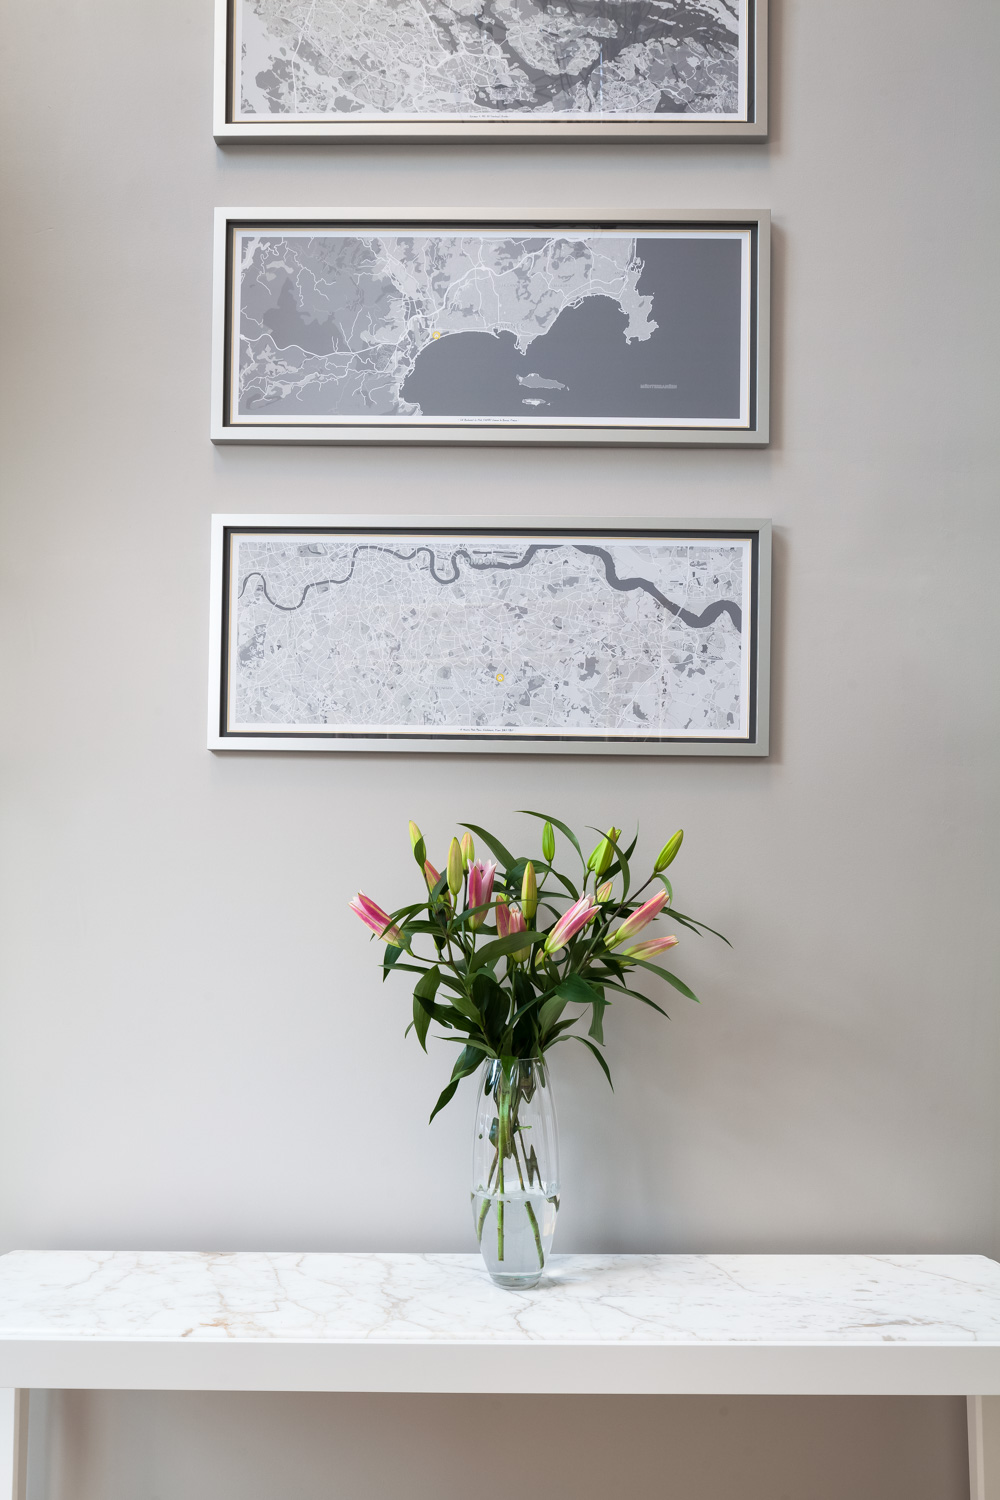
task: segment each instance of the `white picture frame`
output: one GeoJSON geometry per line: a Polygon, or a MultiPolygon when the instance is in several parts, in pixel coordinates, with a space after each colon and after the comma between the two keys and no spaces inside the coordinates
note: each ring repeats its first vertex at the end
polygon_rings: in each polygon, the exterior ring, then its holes
{"type": "Polygon", "coordinates": [[[305,751],[730,756],[768,755],[771,529],[768,520],[683,520],[265,514],[212,517],[208,747],[214,751],[305,751]],[[636,546],[659,570],[635,576],[636,546]],[[658,586],[672,569],[680,584],[667,597],[658,586]],[[557,583],[560,618],[543,615],[557,583]],[[554,682],[551,673],[565,664],[574,684],[554,682]],[[706,574],[713,558],[723,559],[724,576],[706,574]],[[401,623],[420,632],[400,647],[401,623]],[[565,573],[566,552],[585,580],[565,573]],[[444,670],[450,680],[444,697],[437,684],[444,670]],[[289,624],[308,599],[309,614],[289,624]],[[660,712],[663,731],[641,727],[653,723],[660,712]]]}
{"type": "Polygon", "coordinates": [[[211,434],[214,443],[326,443],[764,445],[769,437],[770,216],[767,210],[685,210],[562,214],[556,219],[521,210],[221,208],[216,211],[214,325],[211,434]],[[539,376],[530,366],[553,348],[563,382],[539,376]],[[399,262],[400,247],[418,247],[422,277],[407,285],[412,265],[399,262]],[[437,402],[436,412],[409,395],[417,377],[437,402]],[[324,318],[329,349],[305,347],[324,318]],[[520,390],[514,381],[570,392],[565,397],[520,390]],[[358,326],[357,304],[369,294],[376,305],[358,326]],[[450,278],[426,270],[444,259],[456,267],[450,278]],[[343,258],[346,274],[326,275],[334,256],[343,258]],[[495,313],[486,308],[476,277],[496,301],[495,313]],[[291,316],[292,332],[263,327],[291,316]],[[610,359],[627,363],[627,372],[612,377],[610,359]],[[351,269],[363,254],[367,268],[363,279],[351,269]],[[265,314],[258,304],[268,297],[278,299],[265,314]],[[477,341],[468,372],[470,332],[477,341]],[[471,403],[456,414],[446,402],[471,403]],[[618,324],[606,328],[607,308],[618,324]]]}
{"type": "MultiPolygon", "coordinates": [[[[712,9],[732,12],[738,38],[735,66],[738,80],[736,105],[722,113],[688,98],[680,110],[670,110],[664,94],[652,115],[615,113],[613,103],[605,110],[559,110],[544,104],[544,109],[483,115],[422,108],[417,98],[405,113],[378,114],[274,110],[277,100],[261,100],[261,112],[247,113],[241,105],[241,68],[248,44],[241,36],[240,0],[216,0],[213,133],[220,145],[240,141],[261,143],[382,142],[442,143],[453,142],[608,142],[665,141],[688,142],[728,141],[754,143],[767,139],[768,0],[719,0],[703,7],[710,25],[712,9]]],[[[711,54],[718,49],[712,38],[702,41],[703,26],[692,29],[690,38],[711,74],[714,69],[711,54]]],[[[687,37],[683,27],[670,43],[682,42],[677,50],[683,69],[697,61],[683,45],[687,37]]],[[[285,48],[284,66],[302,65],[298,46],[285,48]]],[[[373,70],[381,81],[394,70],[381,66],[376,52],[373,70]]],[[[363,0],[369,11],[388,0],[363,0]]],[[[551,28],[554,16],[549,11],[545,19],[551,28]]]]}

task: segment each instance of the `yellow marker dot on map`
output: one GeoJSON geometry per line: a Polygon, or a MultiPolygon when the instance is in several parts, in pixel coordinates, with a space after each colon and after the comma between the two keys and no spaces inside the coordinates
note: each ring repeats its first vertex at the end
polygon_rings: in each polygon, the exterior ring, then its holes
{"type": "Polygon", "coordinates": [[[440,331],[432,331],[432,339],[440,339],[441,335],[440,331]]]}
{"type": "Polygon", "coordinates": [[[501,672],[496,674],[496,679],[497,683],[501,683],[505,680],[504,673],[501,672]]]}

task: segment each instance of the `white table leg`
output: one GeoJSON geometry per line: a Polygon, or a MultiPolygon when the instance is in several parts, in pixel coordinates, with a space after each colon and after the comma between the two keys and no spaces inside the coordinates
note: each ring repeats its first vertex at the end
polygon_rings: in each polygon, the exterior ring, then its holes
{"type": "Polygon", "coordinates": [[[20,1389],[0,1388],[0,1500],[26,1500],[26,1483],[29,1391],[20,1389]]]}
{"type": "Polygon", "coordinates": [[[1000,1396],[971,1396],[967,1398],[968,1418],[970,1483],[970,1500],[1000,1500],[1000,1396]]]}

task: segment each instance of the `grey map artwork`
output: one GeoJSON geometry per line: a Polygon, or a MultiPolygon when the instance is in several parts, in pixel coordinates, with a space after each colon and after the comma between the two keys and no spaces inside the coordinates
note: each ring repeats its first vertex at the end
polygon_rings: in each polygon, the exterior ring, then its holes
{"type": "Polygon", "coordinates": [[[748,426],[747,316],[748,232],[737,230],[539,233],[511,228],[500,232],[421,231],[384,233],[241,229],[234,232],[233,423],[489,421],[748,426]]]}
{"type": "Polygon", "coordinates": [[[237,114],[241,119],[333,119],[349,117],[522,118],[526,115],[734,119],[740,112],[740,56],[745,27],[740,0],[236,0],[237,114]]]}
{"type": "Polygon", "coordinates": [[[749,541],[740,538],[648,539],[377,534],[332,537],[295,533],[234,538],[230,589],[228,717],[229,732],[561,735],[573,738],[735,738],[747,736],[749,541]]]}

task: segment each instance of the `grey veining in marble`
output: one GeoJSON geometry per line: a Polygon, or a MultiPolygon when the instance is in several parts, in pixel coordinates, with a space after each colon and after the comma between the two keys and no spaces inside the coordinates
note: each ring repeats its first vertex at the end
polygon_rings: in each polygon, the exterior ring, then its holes
{"type": "Polygon", "coordinates": [[[478,1257],[465,1255],[142,1252],[21,1252],[0,1257],[0,1340],[248,1341],[257,1342],[715,1346],[904,1344],[911,1345],[1000,1345],[1000,1264],[979,1256],[855,1255],[564,1256],[554,1258],[544,1282],[530,1292],[507,1292],[492,1285],[478,1257]]]}

